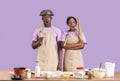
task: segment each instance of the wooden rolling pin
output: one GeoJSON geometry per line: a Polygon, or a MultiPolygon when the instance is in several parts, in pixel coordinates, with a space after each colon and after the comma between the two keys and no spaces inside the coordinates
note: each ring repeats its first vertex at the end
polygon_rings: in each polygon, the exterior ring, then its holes
{"type": "Polygon", "coordinates": [[[82,30],[80,20],[78,17],[78,31],[80,38],[80,40],[84,40],[82,38],[82,30]]]}

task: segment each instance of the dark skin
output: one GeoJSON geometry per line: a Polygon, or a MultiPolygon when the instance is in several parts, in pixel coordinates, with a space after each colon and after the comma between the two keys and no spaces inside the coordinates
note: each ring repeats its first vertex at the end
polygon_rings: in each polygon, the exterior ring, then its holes
{"type": "Polygon", "coordinates": [[[58,44],[58,55],[59,59],[58,57],[59,62],[58,63],[57,70],[62,70],[62,58],[63,56],[62,51],[61,42],[56,43],[58,44]]]}
{"type": "MultiPolygon", "coordinates": [[[[57,41],[58,49],[58,61],[59,59],[58,65],[56,69],[58,70],[62,70],[62,49],[60,44],[61,44],[60,40],[58,43],[57,41]]],[[[51,23],[52,17],[49,15],[46,15],[42,16],[42,19],[45,27],[51,27],[51,23]]],[[[35,49],[41,46],[42,45],[43,37],[40,37],[37,41],[33,41],[32,44],[32,48],[35,49]]]]}
{"type": "Polygon", "coordinates": [[[84,47],[84,42],[82,41],[80,41],[76,43],[67,43],[64,47],[64,42],[61,43],[61,46],[66,49],[73,50],[77,50],[85,48],[84,47]]]}
{"type": "MultiPolygon", "coordinates": [[[[46,16],[42,16],[42,19],[45,27],[51,27],[51,21],[52,17],[48,15],[44,15],[46,16]]],[[[39,41],[33,41],[32,44],[32,48],[35,49],[42,45],[43,37],[41,37],[37,40],[39,41]]]]}
{"type": "MultiPolygon", "coordinates": [[[[65,47],[64,45],[65,41],[62,41],[61,43],[61,47],[66,49],[73,50],[77,50],[85,48],[84,47],[84,42],[81,40],[80,40],[76,43],[66,43],[65,47]]],[[[75,28],[76,24],[75,20],[71,18],[68,22],[68,25],[70,29],[69,28],[68,32],[71,31],[77,32],[77,30],[75,28]]]]}

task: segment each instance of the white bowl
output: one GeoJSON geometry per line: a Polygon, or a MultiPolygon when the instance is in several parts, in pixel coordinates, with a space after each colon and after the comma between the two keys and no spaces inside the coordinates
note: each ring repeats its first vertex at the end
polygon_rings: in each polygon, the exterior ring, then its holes
{"type": "Polygon", "coordinates": [[[48,77],[46,76],[51,77],[60,77],[60,74],[63,72],[61,71],[41,71],[41,77],[48,77]]]}
{"type": "Polygon", "coordinates": [[[84,78],[85,74],[85,71],[77,71],[79,72],[75,72],[75,78],[84,78]]]}
{"type": "Polygon", "coordinates": [[[102,68],[98,69],[100,68],[94,68],[93,70],[93,74],[95,78],[100,78],[101,79],[105,77],[106,70],[102,68]]]}

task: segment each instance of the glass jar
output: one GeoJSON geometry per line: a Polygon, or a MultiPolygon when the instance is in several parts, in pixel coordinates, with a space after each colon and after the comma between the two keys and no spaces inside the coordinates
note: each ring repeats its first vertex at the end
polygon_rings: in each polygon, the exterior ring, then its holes
{"type": "Polygon", "coordinates": [[[31,70],[27,68],[25,72],[25,77],[27,78],[31,78],[31,70]]]}
{"type": "Polygon", "coordinates": [[[75,78],[84,78],[85,74],[84,67],[77,67],[75,73],[75,78]]]}

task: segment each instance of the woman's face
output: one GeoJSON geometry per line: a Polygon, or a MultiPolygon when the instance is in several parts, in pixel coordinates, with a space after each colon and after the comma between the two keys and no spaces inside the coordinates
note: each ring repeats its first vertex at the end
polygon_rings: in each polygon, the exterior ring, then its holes
{"type": "Polygon", "coordinates": [[[68,22],[68,26],[69,26],[71,30],[75,29],[76,23],[74,19],[72,17],[68,22]]]}

